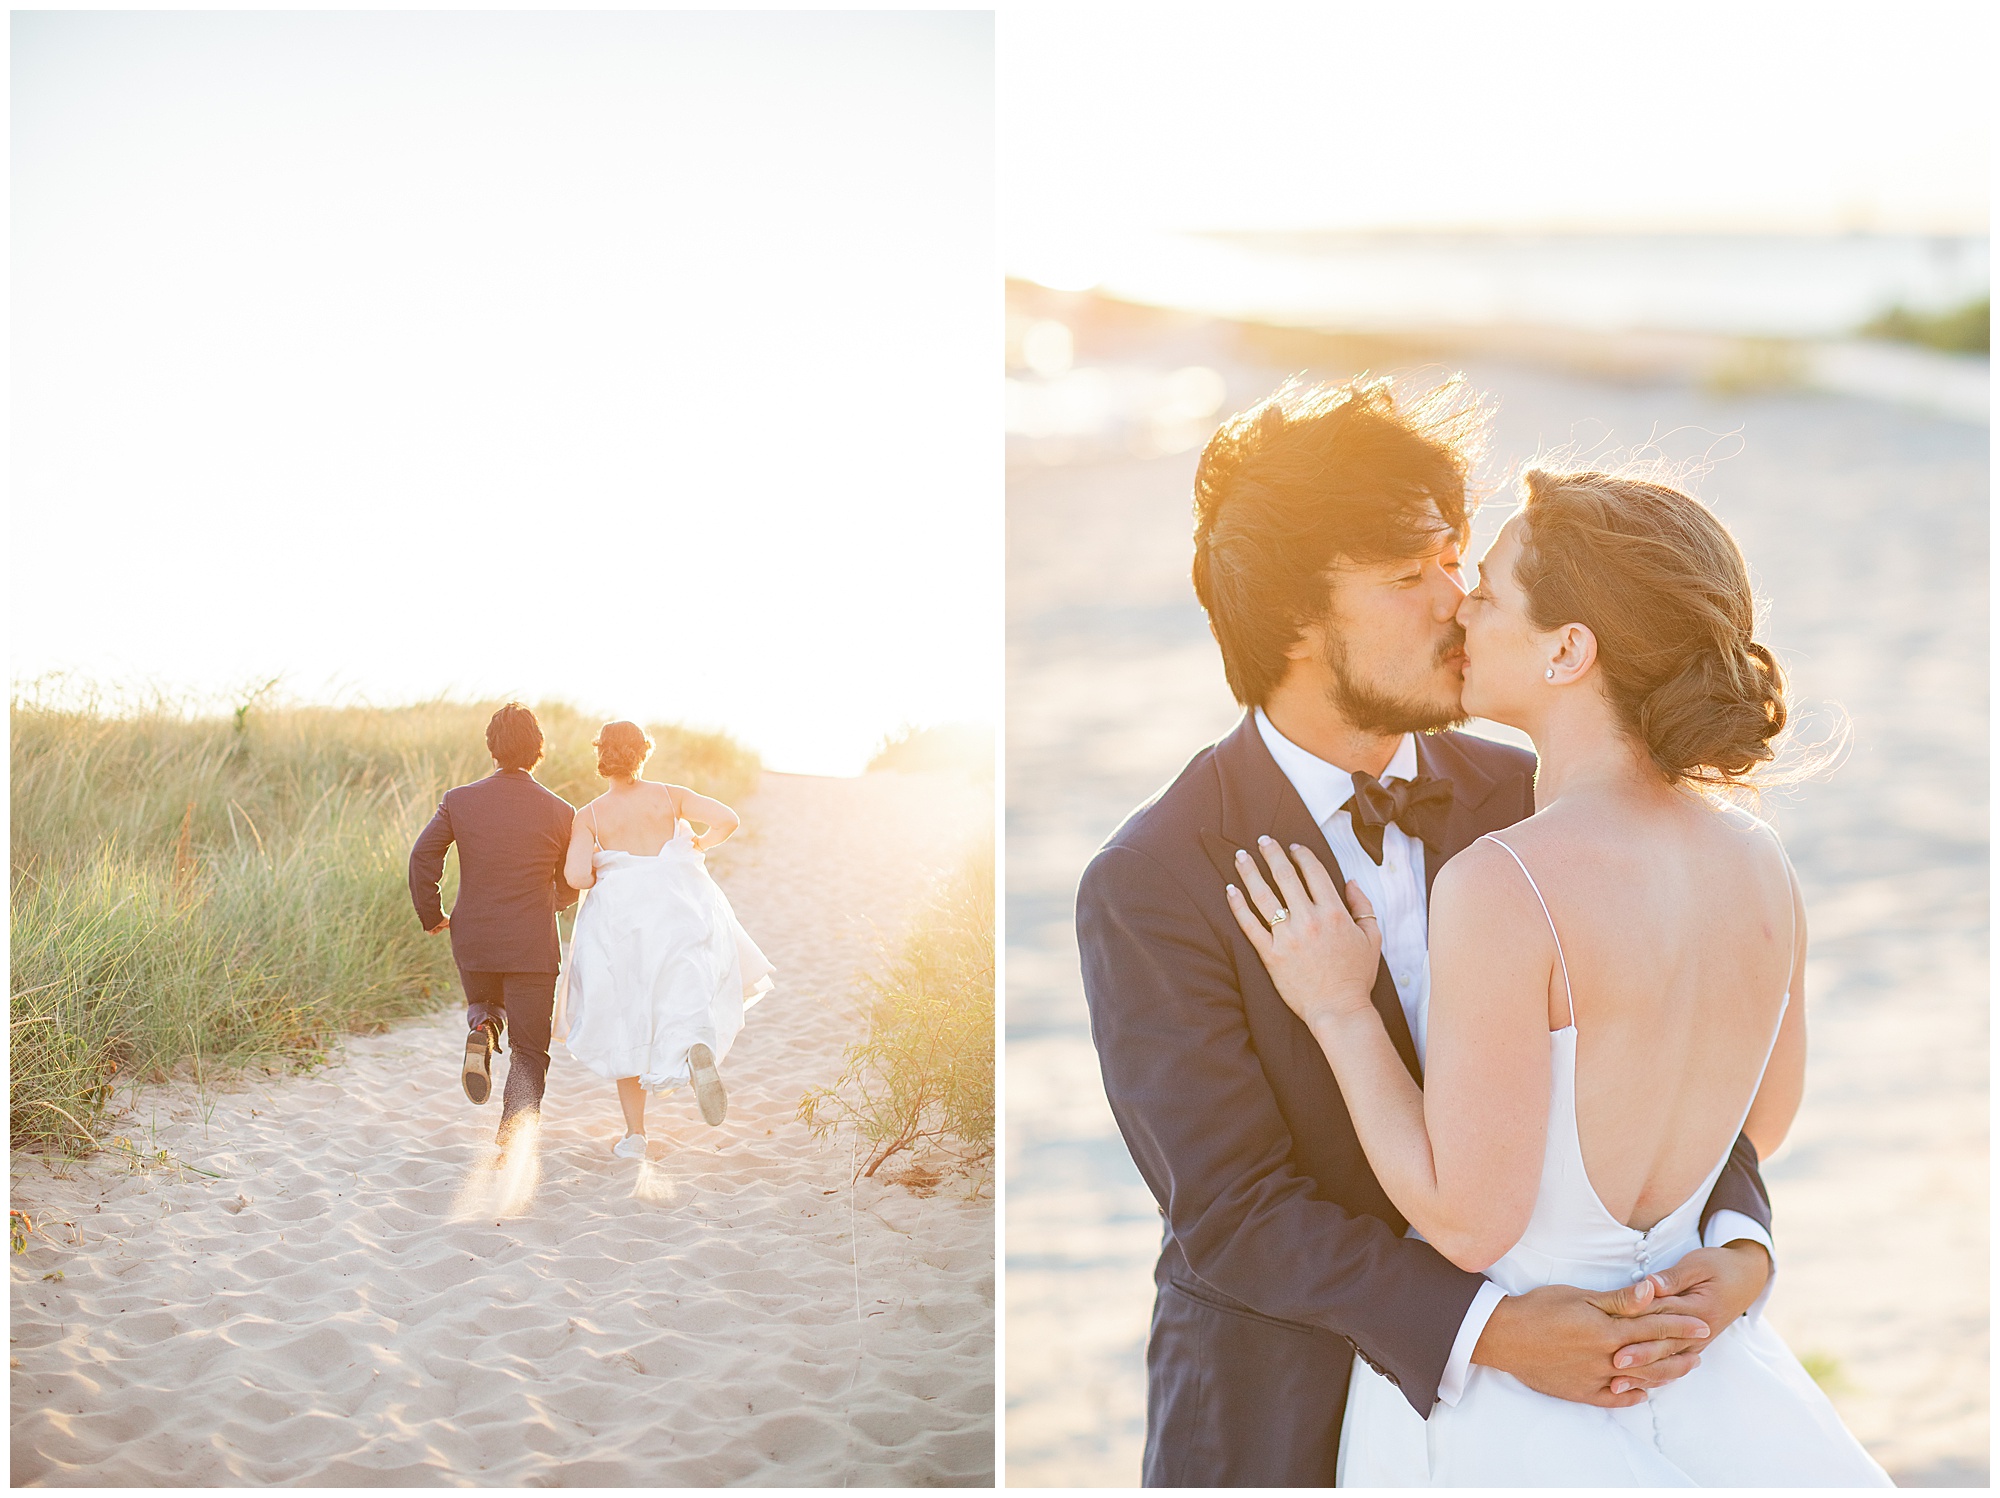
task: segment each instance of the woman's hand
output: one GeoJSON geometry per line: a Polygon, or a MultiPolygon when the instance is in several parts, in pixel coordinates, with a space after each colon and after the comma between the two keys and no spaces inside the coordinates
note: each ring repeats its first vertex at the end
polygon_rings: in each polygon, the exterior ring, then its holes
{"type": "Polygon", "coordinates": [[[1226,891],[1232,912],[1264,963],[1286,1004],[1310,1027],[1372,1009],[1371,995],[1380,961],[1379,921],[1357,883],[1346,885],[1347,902],[1344,906],[1330,875],[1310,849],[1294,844],[1290,850],[1304,872],[1304,882],[1273,838],[1258,839],[1277,888],[1275,892],[1248,851],[1239,850],[1235,861],[1249,898],[1233,883],[1226,891]]]}

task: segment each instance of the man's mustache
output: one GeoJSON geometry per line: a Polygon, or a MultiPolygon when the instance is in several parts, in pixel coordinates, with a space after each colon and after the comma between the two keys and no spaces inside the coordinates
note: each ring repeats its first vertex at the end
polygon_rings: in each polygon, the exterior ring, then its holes
{"type": "Polygon", "coordinates": [[[1452,655],[1463,649],[1466,637],[1466,633],[1463,626],[1453,623],[1436,648],[1435,659],[1438,664],[1442,664],[1452,655]]]}

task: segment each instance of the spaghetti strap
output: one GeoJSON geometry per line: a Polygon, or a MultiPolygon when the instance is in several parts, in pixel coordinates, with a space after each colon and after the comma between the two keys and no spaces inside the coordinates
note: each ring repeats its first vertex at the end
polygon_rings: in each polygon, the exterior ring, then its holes
{"type": "Polygon", "coordinates": [[[1570,1027],[1575,1028],[1573,992],[1561,943],[1552,915],[1540,890],[1526,866],[1512,847],[1493,834],[1485,834],[1482,840],[1488,840],[1503,848],[1521,869],[1545,914],[1555,945],[1564,980],[1570,1027]]]}
{"type": "Polygon", "coordinates": [[[603,846],[595,814],[595,802],[593,801],[586,809],[590,812],[593,840],[601,850],[603,846]]]}

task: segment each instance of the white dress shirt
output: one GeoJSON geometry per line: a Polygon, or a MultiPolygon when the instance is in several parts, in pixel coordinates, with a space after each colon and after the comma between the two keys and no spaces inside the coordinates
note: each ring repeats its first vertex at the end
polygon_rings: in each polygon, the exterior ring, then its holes
{"type": "MultiPolygon", "coordinates": [[[[1359,884],[1378,916],[1384,954],[1421,1063],[1426,1058],[1429,992],[1427,891],[1424,845],[1392,822],[1383,829],[1383,861],[1378,867],[1359,843],[1349,813],[1341,809],[1353,793],[1353,776],[1285,739],[1259,707],[1254,717],[1261,738],[1326,838],[1343,876],[1359,884]]],[[[1463,1392],[1473,1351],[1489,1318],[1506,1293],[1489,1280],[1481,1285],[1460,1326],[1437,1393],[1441,1402],[1455,1405],[1463,1392]]],[[[1703,1231],[1703,1244],[1711,1248],[1747,1238],[1764,1246],[1776,1261],[1770,1234],[1747,1215],[1727,1210],[1715,1213],[1703,1231]]],[[[1379,780],[1416,779],[1418,767],[1414,736],[1406,733],[1379,780]]],[[[1759,1311],[1769,1297],[1774,1272],[1750,1312],[1759,1311]]]]}

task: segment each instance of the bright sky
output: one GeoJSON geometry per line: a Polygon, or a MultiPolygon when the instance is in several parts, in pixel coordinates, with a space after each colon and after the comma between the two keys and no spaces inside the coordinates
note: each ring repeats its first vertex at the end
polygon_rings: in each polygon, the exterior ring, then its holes
{"type": "Polygon", "coordinates": [[[851,774],[898,724],[997,719],[1001,654],[1000,325],[994,234],[992,20],[982,14],[16,13],[12,21],[13,277],[12,671],[16,681],[64,668],[107,682],[219,693],[281,673],[294,695],[400,701],[442,692],[560,696],[608,715],[728,728],[780,769],[851,774]]]}
{"type": "Polygon", "coordinates": [[[1557,1],[1430,0],[1410,5],[1319,0],[1312,4],[1181,7],[1023,6],[1004,12],[1001,34],[1002,183],[1009,269],[1088,252],[1093,238],[1141,231],[1523,225],[1983,229],[1986,221],[1991,54],[1987,4],[1929,0],[1883,5],[1686,0],[1674,5],[1557,1]]]}

